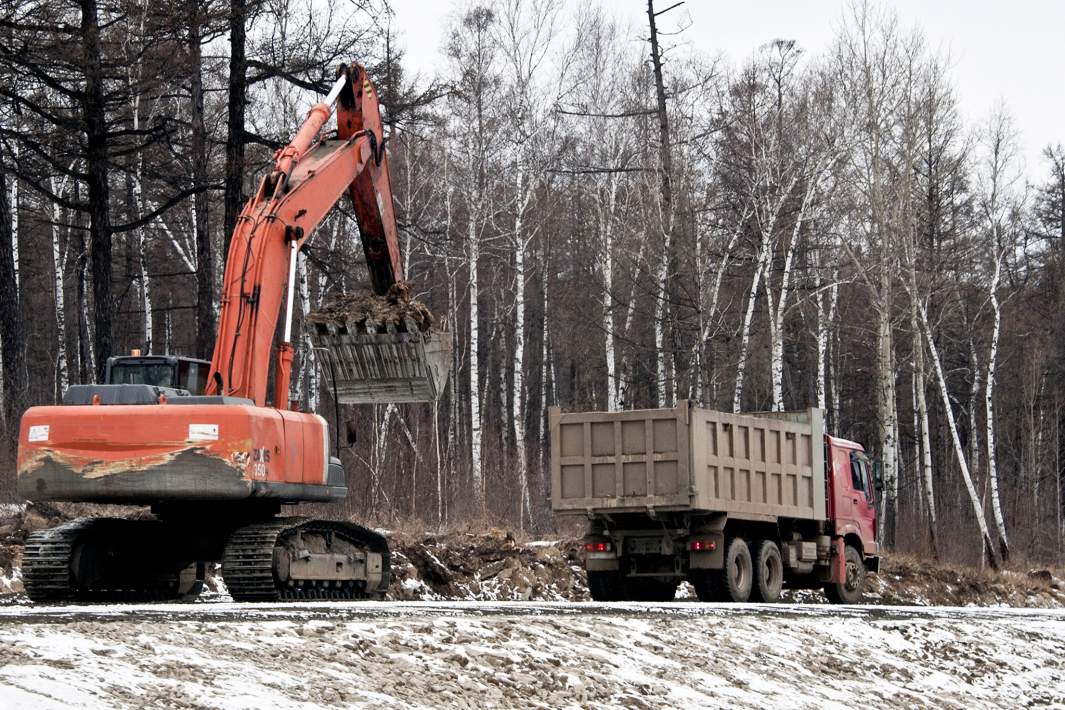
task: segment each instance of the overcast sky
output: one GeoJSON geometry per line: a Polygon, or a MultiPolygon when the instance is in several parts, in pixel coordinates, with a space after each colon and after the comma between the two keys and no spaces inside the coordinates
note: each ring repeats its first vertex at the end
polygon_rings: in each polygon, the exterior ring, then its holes
{"type": "MultiPolygon", "coordinates": [[[[904,26],[921,25],[931,47],[949,53],[963,117],[970,126],[984,120],[998,100],[1004,101],[1015,119],[1030,179],[1042,180],[1046,170],[1040,154],[1046,144],[1065,142],[1065,45],[1060,38],[1065,26],[1065,0],[884,0],[884,4],[896,9],[904,26]]],[[[776,38],[794,39],[809,52],[820,52],[828,47],[841,20],[843,4],[838,0],[689,0],[680,8],[669,13],[671,27],[686,14],[692,23],[679,38],[696,50],[712,56],[722,52],[732,64],[743,61],[760,45],[776,38]]],[[[448,20],[467,0],[389,0],[395,11],[394,27],[400,31],[410,68],[427,76],[442,64],[441,48],[448,20]]],[[[633,27],[633,42],[646,25],[645,0],[604,1],[633,27]]],[[[669,6],[671,0],[659,0],[660,7],[669,6]]]]}

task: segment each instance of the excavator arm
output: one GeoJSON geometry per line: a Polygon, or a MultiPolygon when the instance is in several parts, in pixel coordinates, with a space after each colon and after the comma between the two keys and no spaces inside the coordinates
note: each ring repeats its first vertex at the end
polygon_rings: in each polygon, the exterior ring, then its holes
{"type": "Polygon", "coordinates": [[[276,153],[274,170],[260,181],[257,191],[243,209],[235,228],[225,267],[218,332],[208,378],[207,393],[247,398],[264,407],[278,318],[285,298],[284,330],[276,358],[274,407],[286,409],[293,352],[291,334],[297,253],[345,192],[350,195],[359,227],[373,291],[382,296],[398,280],[403,278],[388,167],[377,95],[362,66],[355,64],[338,69],[338,78],[326,99],[312,108],[290,144],[276,153]],[[337,138],[319,139],[320,134],[337,103],[337,138]]]}

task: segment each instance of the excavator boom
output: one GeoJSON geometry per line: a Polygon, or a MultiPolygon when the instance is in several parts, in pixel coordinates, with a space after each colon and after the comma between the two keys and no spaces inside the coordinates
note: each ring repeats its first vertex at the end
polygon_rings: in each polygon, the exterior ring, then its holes
{"type": "MultiPolygon", "coordinates": [[[[284,295],[287,291],[283,337],[276,355],[274,407],[287,408],[292,355],[291,332],[296,254],[344,193],[350,194],[358,224],[373,292],[383,297],[403,275],[380,114],[375,92],[361,65],[343,66],[327,99],[313,107],[291,143],[276,154],[275,169],[264,177],[238,219],[226,265],[219,328],[206,393],[246,397],[264,406],[276,329],[284,295]],[[337,101],[337,139],[317,140],[331,113],[333,101],[337,101]]],[[[371,381],[388,372],[387,380],[405,379],[420,383],[429,369],[423,348],[382,348],[378,342],[351,343],[326,342],[327,362],[346,384],[352,380],[371,381]]],[[[397,388],[397,396],[416,388],[397,388]]],[[[392,338],[397,342],[409,342],[412,338],[392,338]]]]}

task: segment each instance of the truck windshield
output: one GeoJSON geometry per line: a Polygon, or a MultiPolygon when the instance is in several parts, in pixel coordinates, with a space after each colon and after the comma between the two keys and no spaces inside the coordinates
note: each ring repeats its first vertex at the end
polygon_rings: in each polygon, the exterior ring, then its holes
{"type": "Polygon", "coordinates": [[[174,369],[171,365],[164,363],[153,364],[143,363],[135,364],[117,364],[112,367],[110,372],[112,384],[144,384],[161,387],[173,387],[174,369]]]}

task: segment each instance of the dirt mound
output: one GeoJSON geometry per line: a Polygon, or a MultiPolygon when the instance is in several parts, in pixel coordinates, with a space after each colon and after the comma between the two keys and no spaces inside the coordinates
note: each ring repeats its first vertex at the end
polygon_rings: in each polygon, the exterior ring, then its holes
{"type": "Polygon", "coordinates": [[[1004,571],[1000,572],[932,563],[904,555],[891,555],[886,557],[880,574],[869,576],[869,596],[879,595],[878,603],[904,605],[985,606],[1038,607],[1048,608],[1065,606],[1065,592],[1063,582],[1046,569],[1030,572],[1004,571]]]}
{"type": "Polygon", "coordinates": [[[46,503],[23,503],[19,504],[0,504],[0,595],[9,594],[18,594],[23,591],[20,566],[23,546],[28,535],[36,531],[54,526],[69,519],[62,510],[46,503]]]}
{"type": "Polygon", "coordinates": [[[386,296],[362,293],[349,293],[337,295],[316,311],[308,314],[307,321],[323,328],[345,329],[349,332],[429,332],[434,327],[434,319],[428,308],[413,296],[409,282],[401,281],[393,285],[386,296]]]}
{"type": "Polygon", "coordinates": [[[582,600],[590,598],[578,556],[578,542],[569,540],[518,543],[509,532],[493,529],[483,533],[455,532],[437,535],[415,536],[391,533],[393,579],[388,598],[400,600],[466,599],[471,600],[582,600]]]}
{"type": "MultiPolygon", "coordinates": [[[[520,542],[507,530],[493,529],[483,532],[457,531],[434,533],[385,532],[391,545],[393,578],[387,597],[394,600],[581,601],[589,599],[586,578],[580,562],[580,544],[574,539],[520,542]]],[[[1001,606],[1039,608],[1065,607],[1065,579],[1047,569],[999,572],[937,564],[904,555],[890,555],[883,559],[880,575],[870,575],[865,602],[869,604],[911,606],[1001,606]]],[[[8,604],[23,599],[20,566],[22,547],[28,534],[85,515],[149,517],[149,510],[66,504],[0,504],[0,598],[8,604]]],[[[784,591],[785,602],[824,603],[828,600],[817,590],[784,591]]],[[[223,582],[212,573],[207,583],[211,593],[204,598],[228,598],[223,582]]],[[[694,590],[685,582],[678,590],[678,599],[694,599],[694,590]]]]}

